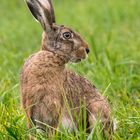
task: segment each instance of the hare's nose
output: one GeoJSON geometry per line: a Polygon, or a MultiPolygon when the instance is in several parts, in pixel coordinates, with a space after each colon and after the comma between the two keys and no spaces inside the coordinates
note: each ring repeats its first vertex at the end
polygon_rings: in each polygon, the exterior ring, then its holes
{"type": "Polygon", "coordinates": [[[90,51],[87,47],[86,50],[87,55],[90,51]]]}

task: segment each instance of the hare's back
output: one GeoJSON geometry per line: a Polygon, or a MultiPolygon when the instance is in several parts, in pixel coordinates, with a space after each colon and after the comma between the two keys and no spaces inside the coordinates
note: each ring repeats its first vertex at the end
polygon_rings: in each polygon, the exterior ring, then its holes
{"type": "Polygon", "coordinates": [[[98,91],[95,86],[91,84],[91,82],[84,77],[77,74],[71,71],[66,71],[67,78],[67,82],[64,83],[66,91],[67,91],[68,94],[69,92],[68,96],[70,99],[72,97],[75,103],[78,103],[79,100],[84,100],[86,99],[87,104],[90,100],[95,99],[93,100],[98,100],[103,99],[103,97],[98,91]],[[69,95],[71,96],[70,98],[69,95]]]}

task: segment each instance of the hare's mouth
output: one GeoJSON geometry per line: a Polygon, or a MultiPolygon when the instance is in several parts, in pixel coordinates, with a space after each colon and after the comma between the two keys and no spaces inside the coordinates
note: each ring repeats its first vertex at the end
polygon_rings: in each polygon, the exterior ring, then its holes
{"type": "Polygon", "coordinates": [[[77,59],[76,62],[77,63],[81,61],[81,59],[77,59]]]}
{"type": "Polygon", "coordinates": [[[76,63],[81,62],[82,59],[78,58],[80,59],[72,59],[71,62],[76,63]]]}

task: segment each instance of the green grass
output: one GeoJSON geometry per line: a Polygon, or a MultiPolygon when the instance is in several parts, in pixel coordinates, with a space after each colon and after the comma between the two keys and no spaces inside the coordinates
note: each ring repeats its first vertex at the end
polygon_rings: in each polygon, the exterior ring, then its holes
{"type": "MultiPolygon", "coordinates": [[[[68,65],[78,73],[88,78],[108,99],[111,105],[113,115],[118,120],[118,127],[113,137],[114,140],[136,140],[140,139],[140,1],[138,0],[68,0],[54,0],[56,15],[58,24],[63,24],[71,27],[81,33],[82,36],[86,39],[90,46],[90,52],[88,60],[84,60],[84,62],[77,64],[68,65]]],[[[0,84],[0,140],[4,139],[7,140],[17,140],[26,139],[31,130],[26,129],[26,120],[24,112],[20,104],[19,79],[20,70],[26,58],[34,52],[40,49],[40,45],[42,29],[39,24],[34,21],[29,12],[23,0],[1,0],[0,5],[0,84]]],[[[76,136],[65,133],[51,138],[55,140],[61,139],[64,140],[76,140],[80,139],[83,140],[85,136],[81,131],[76,136]]],[[[98,135],[97,140],[103,139],[98,135]]],[[[43,140],[43,136],[38,136],[43,140]]]]}

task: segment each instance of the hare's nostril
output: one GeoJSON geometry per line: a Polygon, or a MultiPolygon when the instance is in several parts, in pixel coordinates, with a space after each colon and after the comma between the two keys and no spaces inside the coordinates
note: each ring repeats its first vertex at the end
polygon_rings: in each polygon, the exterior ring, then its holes
{"type": "Polygon", "coordinates": [[[86,49],[87,55],[90,51],[87,47],[86,49]]]}

